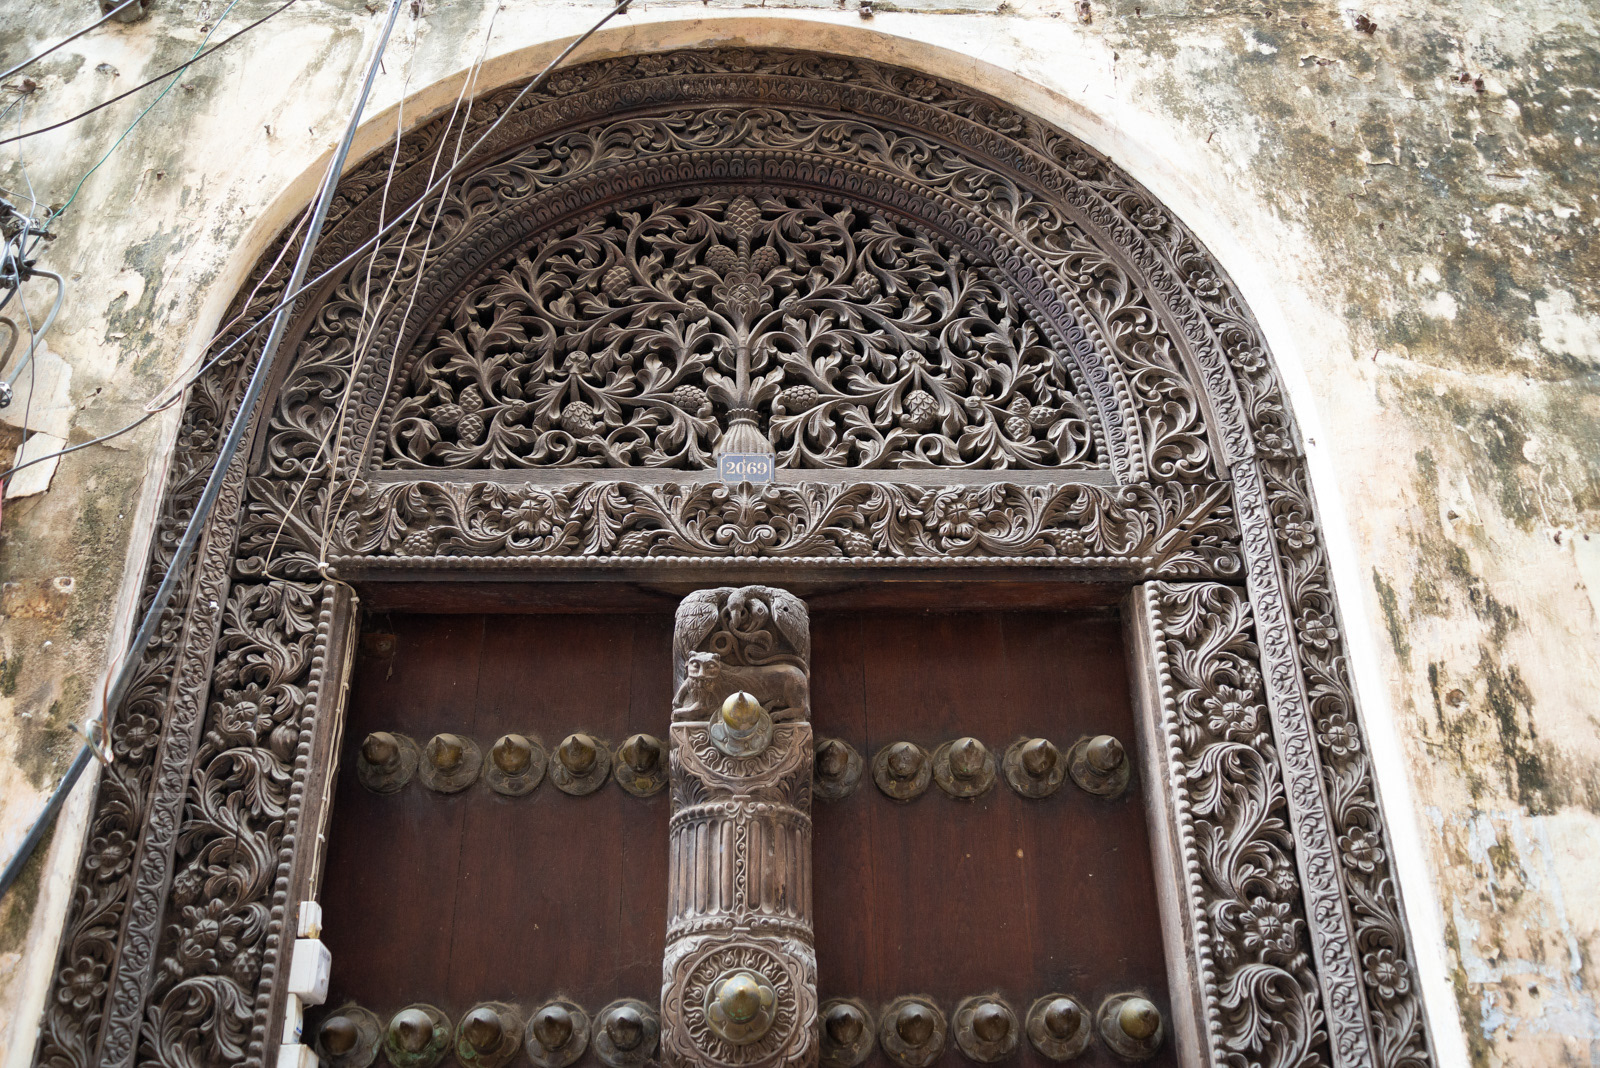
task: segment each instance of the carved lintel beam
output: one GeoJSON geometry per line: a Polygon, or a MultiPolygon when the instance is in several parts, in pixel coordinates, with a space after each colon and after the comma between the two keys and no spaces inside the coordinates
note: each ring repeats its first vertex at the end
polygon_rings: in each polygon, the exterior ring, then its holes
{"type": "Polygon", "coordinates": [[[701,591],[685,599],[677,614],[673,665],[678,682],[670,737],[673,810],[670,825],[669,919],[663,975],[661,1050],[666,1065],[753,1068],[815,1065],[817,1058],[817,1003],[811,893],[811,795],[814,746],[809,716],[809,623],[804,603],[784,590],[755,586],[701,591]]]}

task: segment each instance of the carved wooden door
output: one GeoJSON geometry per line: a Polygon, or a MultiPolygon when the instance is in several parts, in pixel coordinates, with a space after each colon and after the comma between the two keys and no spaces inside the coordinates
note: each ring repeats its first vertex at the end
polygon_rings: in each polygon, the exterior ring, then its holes
{"type": "Polygon", "coordinates": [[[328,1068],[478,1066],[629,1068],[642,1063],[908,1068],[1002,1062],[1012,1065],[1178,1063],[1166,1032],[1165,964],[1138,775],[1129,776],[1134,729],[1119,622],[1113,617],[1052,612],[831,610],[814,616],[804,637],[770,618],[798,605],[786,626],[804,624],[804,606],[783,594],[722,590],[694,596],[673,616],[588,614],[401,616],[368,620],[352,689],[323,886],[324,938],[334,957],[330,997],[307,1025],[328,1068]],[[738,695],[755,698],[741,721],[738,695]]]}

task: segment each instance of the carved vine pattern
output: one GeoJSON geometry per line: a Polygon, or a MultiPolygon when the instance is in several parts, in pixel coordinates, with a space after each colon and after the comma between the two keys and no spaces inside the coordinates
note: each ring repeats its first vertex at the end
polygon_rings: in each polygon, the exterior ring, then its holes
{"type": "Polygon", "coordinates": [[[1154,631],[1163,713],[1160,746],[1178,792],[1173,806],[1180,815],[1180,865],[1186,878],[1203,884],[1191,897],[1205,903],[1195,920],[1201,981],[1207,986],[1205,1026],[1216,1063],[1286,1068],[1325,1065],[1327,1036],[1320,992],[1311,961],[1279,755],[1267,711],[1264,684],[1248,600],[1238,589],[1215,584],[1171,585],[1152,582],[1144,591],[1154,631]]]}
{"type": "Polygon", "coordinates": [[[740,196],[663,198],[640,210],[617,212],[545,238],[470,291],[416,358],[388,421],[384,465],[406,468],[578,466],[706,468],[731,410],[758,411],[781,465],[793,468],[849,467],[1068,468],[1096,466],[1088,418],[1057,354],[1011,293],[955,251],[885,217],[811,197],[740,196]]]}
{"type": "MultiPolygon", "coordinates": [[[[435,259],[387,244],[373,254],[375,272],[397,278],[396,292],[420,276],[419,304],[441,309],[401,339],[392,307],[378,315],[377,347],[407,352],[445,324],[446,303],[492,265],[472,261],[473,236],[496,220],[562,216],[561,197],[655,157],[678,184],[702,155],[737,164],[733,147],[758,154],[751,173],[791,173],[819,151],[827,164],[812,170],[899,204],[918,200],[970,249],[963,263],[984,276],[1070,366],[1073,391],[1092,437],[1071,463],[1108,463],[1123,481],[1210,482],[1215,464],[1251,461],[1263,494],[1240,518],[1253,598],[1272,597],[1271,621],[1255,624],[1294,677],[1273,678],[1313,745],[1334,849],[1312,858],[1333,879],[1356,937],[1344,948],[1361,985],[1365,1040],[1339,1043],[1334,1062],[1419,1067],[1431,1063],[1413,967],[1295,429],[1260,333],[1229,282],[1183,226],[1116,168],[1061,131],[969,90],[916,73],[833,56],[734,50],[626,57],[562,71],[507,119],[486,157],[505,159],[454,185],[438,209],[435,259]],[[570,131],[519,155],[509,151],[560,124],[570,131]],[[667,113],[608,119],[651,104],[667,113]]],[[[277,393],[258,479],[236,478],[125,703],[110,718],[117,773],[101,777],[36,1059],[52,1068],[152,1064],[181,1068],[260,1063],[267,1047],[267,980],[280,970],[284,880],[298,816],[295,774],[272,742],[295,700],[317,686],[318,656],[302,657],[305,634],[326,632],[326,598],[316,572],[324,524],[383,560],[429,560],[451,538],[502,561],[532,556],[535,537],[517,525],[489,490],[430,484],[369,489],[369,501],[393,493],[413,524],[443,518],[459,524],[423,554],[405,546],[423,527],[387,530],[367,504],[349,509],[312,462],[350,373],[352,344],[362,322],[361,263],[313,302],[290,378],[277,393]],[[261,643],[255,678],[266,704],[245,697],[218,634],[261,643]],[[222,748],[250,705],[258,709],[255,740],[222,748]],[[204,870],[206,908],[190,914],[184,874],[204,870]],[[241,833],[238,850],[219,845],[224,826],[241,833]],[[275,631],[252,613],[279,604],[275,631]],[[301,506],[287,506],[308,474],[301,506]]],[[[199,380],[186,401],[152,550],[147,599],[215,456],[216,443],[258,350],[250,345],[199,380]]],[[[345,177],[316,263],[332,264],[374,229],[390,155],[385,149],[345,177]]],[[[456,134],[439,119],[401,140],[391,203],[420,191],[433,150],[456,134]]],[[[389,439],[382,412],[391,370],[372,367],[358,380],[351,449],[389,439]]],[[[724,553],[753,527],[718,545],[672,504],[638,530],[652,546],[699,538],[710,549],[647,549],[667,556],[724,553]]],[[[241,320],[252,322],[278,299],[287,269],[262,277],[280,248],[271,248],[249,281],[263,282],[241,320]]],[[[469,121],[469,136],[503,111],[516,86],[481,99],[469,121]]],[[[692,501],[708,487],[632,487],[640,500],[692,501]]],[[[1254,1035],[1263,1057],[1289,1064],[1299,1041],[1254,1035]]],[[[1240,557],[1209,541],[1189,575],[1218,575],[1217,560],[1240,557]]],[[[845,528],[817,543],[818,555],[850,554],[845,528]]],[[[787,488],[799,513],[832,490],[787,488]]],[[[966,488],[1024,500],[1040,487],[966,488]]],[[[896,486],[912,509],[927,514],[921,489],[896,486]]],[[[735,515],[762,502],[729,498],[714,506],[735,515]]],[[[525,501],[568,488],[505,490],[525,501]]],[[[1025,526],[1038,504],[1007,505],[1025,526]]],[[[1039,551],[1005,541],[997,555],[1039,551]]],[[[1236,523],[1211,511],[1215,535],[1236,523]]],[[[1353,1036],[1345,1003],[1339,1027],[1353,1036]]]]}
{"type": "MultiPolygon", "coordinates": [[[[1024,559],[1093,563],[1141,574],[1230,576],[1242,569],[1227,487],[1172,484],[1110,488],[1081,485],[916,487],[885,482],[736,488],[719,484],[641,486],[620,481],[552,487],[490,483],[410,482],[356,485],[337,524],[332,561],[340,566],[388,560],[395,564],[484,566],[522,559],[585,559],[596,563],[646,558],[760,558],[801,563],[963,560],[977,563],[1024,559]]],[[[285,522],[287,491],[260,484],[252,505],[253,523],[241,546],[241,556],[272,553],[277,573],[316,575],[318,503],[307,509],[308,523],[285,522]]]]}

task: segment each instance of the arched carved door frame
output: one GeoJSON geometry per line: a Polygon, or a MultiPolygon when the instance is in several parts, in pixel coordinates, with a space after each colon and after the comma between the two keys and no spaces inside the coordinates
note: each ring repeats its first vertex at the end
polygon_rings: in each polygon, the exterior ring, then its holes
{"type": "MultiPolygon", "coordinates": [[[[231,472],[169,622],[110,728],[120,770],[101,780],[37,1059],[48,1066],[265,1064],[274,1056],[295,904],[314,891],[357,601],[356,588],[451,589],[495,580],[630,582],[672,589],[744,579],[825,587],[891,573],[905,582],[1070,586],[1122,598],[1138,665],[1144,765],[1169,948],[1175,1038],[1194,1064],[1424,1065],[1431,1062],[1421,1002],[1300,447],[1266,343],[1229,280],[1182,224],[1106,159],[1047,123],[961,86],[895,67],[799,52],[729,49],[627,56],[568,69],[522,103],[424,221],[439,228],[430,257],[392,241],[302,302],[271,403],[262,407],[252,453],[231,472]],[[420,459],[392,446],[394,393],[439,386],[408,364],[469,292],[541,239],[669,197],[711,199],[725,232],[720,284],[752,268],[728,221],[739,197],[806,198],[881,217],[992,287],[1065,363],[1092,458],[1019,469],[1017,459],[880,466],[798,464],[771,487],[725,487],[704,470],[471,458],[487,412],[525,445],[560,423],[563,443],[605,430],[601,414],[538,413],[516,396],[434,395],[426,422],[458,446],[454,459],[420,459]],[[360,289],[371,277],[403,294],[363,321],[360,289]]],[[[205,477],[257,351],[248,347],[197,382],[183,416],[151,563],[152,585],[205,477]]],[[[943,406],[945,431],[912,412],[904,392],[878,410],[860,403],[864,439],[945,432],[952,457],[1011,417],[1010,443],[1042,441],[1066,416],[943,406]]],[[[383,149],[347,174],[317,261],[328,266],[375,231],[392,149],[383,149]]],[[[388,204],[406,203],[424,188],[435,150],[458,135],[441,117],[402,138],[388,204]]],[[[264,255],[237,310],[249,324],[279,297],[278,245],[264,255]]],[[[652,426],[696,415],[702,397],[683,393],[652,426]]],[[[483,127],[515,89],[488,94],[467,121],[483,127]]]]}

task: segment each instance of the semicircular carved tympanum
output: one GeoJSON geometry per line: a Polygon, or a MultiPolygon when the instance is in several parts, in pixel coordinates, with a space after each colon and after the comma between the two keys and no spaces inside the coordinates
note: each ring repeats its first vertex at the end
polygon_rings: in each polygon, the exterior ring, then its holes
{"type": "MultiPolygon", "coordinates": [[[[505,119],[426,208],[301,301],[250,451],[230,472],[172,616],[109,728],[118,771],[101,779],[37,1056],[49,1068],[263,1066],[277,1055],[294,910],[316,880],[314,852],[355,610],[350,580],[660,568],[708,582],[727,564],[784,574],[990,573],[1123,584],[1142,652],[1149,788],[1160,792],[1158,843],[1171,874],[1174,1038],[1206,1065],[1422,1066],[1431,1063],[1419,993],[1300,447],[1264,340],[1229,280],[1183,225],[1115,166],[1060,129],[967,88],[903,68],[802,52],[732,49],[626,56],[568,68],[511,108],[516,85],[422,126],[345,175],[314,268],[338,264],[500,116],[505,119]],[[718,451],[771,451],[777,482],[725,486],[714,471],[718,451]]],[[[186,401],[150,566],[152,588],[194,503],[259,352],[260,334],[202,376],[186,401]]],[[[288,272],[281,242],[262,258],[220,349],[280,299],[288,272]]]]}
{"type": "Polygon", "coordinates": [[[545,234],[472,286],[413,355],[401,392],[385,413],[381,466],[390,469],[584,467],[706,468],[733,419],[755,425],[784,468],[1096,468],[1090,420],[1046,326],[993,270],[964,260],[962,250],[869,207],[830,196],[731,192],[645,199],[545,234]]]}

